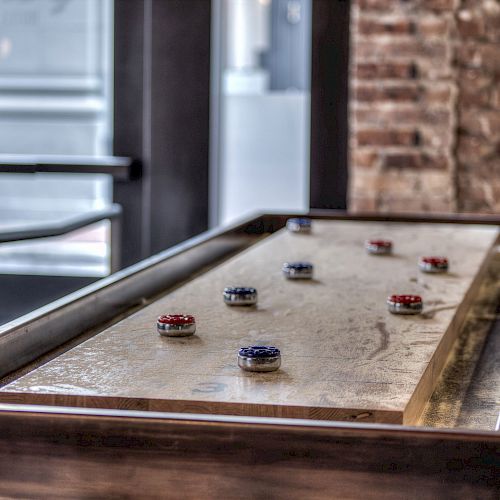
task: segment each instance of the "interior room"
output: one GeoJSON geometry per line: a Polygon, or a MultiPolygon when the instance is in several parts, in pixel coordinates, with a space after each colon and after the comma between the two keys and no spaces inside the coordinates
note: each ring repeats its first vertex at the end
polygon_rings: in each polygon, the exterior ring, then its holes
{"type": "Polygon", "coordinates": [[[5,498],[200,498],[233,499],[499,498],[500,483],[500,0],[0,0],[0,497],[5,498]]]}

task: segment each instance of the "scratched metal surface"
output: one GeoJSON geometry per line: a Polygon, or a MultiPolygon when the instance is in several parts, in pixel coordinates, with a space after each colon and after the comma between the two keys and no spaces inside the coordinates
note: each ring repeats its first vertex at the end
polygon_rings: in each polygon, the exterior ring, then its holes
{"type": "Polygon", "coordinates": [[[160,299],[50,362],[2,388],[0,398],[4,401],[234,414],[390,422],[403,422],[403,414],[436,350],[497,235],[496,227],[435,224],[406,224],[371,222],[315,221],[312,235],[296,235],[281,231],[160,299]],[[254,374],[243,372],[237,367],[236,354],[239,347],[250,344],[273,344],[282,350],[282,368],[274,373],[254,374]],[[197,335],[183,340],[159,337],[155,329],[155,318],[162,313],[194,313],[198,323],[197,335]],[[423,316],[403,317],[387,313],[385,299],[391,293],[417,293],[423,296],[426,308],[423,316]],[[226,285],[253,286],[259,290],[259,305],[255,308],[230,308],[222,303],[221,292],[226,285]],[[309,260],[315,264],[315,279],[311,281],[288,281],[281,274],[281,264],[288,260],[309,260]],[[416,263],[421,254],[447,255],[450,260],[450,273],[446,275],[426,275],[419,273],[416,263]],[[364,239],[383,236],[394,241],[394,255],[389,257],[366,255],[363,245],[364,239]]]}

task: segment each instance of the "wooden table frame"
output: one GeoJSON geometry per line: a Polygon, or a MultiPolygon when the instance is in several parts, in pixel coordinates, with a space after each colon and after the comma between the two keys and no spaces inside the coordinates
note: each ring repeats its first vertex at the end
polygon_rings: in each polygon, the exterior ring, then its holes
{"type": "MultiPolygon", "coordinates": [[[[0,405],[0,495],[29,497],[146,497],[219,498],[249,497],[312,498],[428,497],[495,498],[499,493],[500,433],[450,429],[444,430],[399,426],[206,415],[187,415],[119,410],[100,410],[14,405],[0,405]]],[[[36,331],[36,323],[42,321],[45,327],[64,315],[64,310],[78,311],[78,305],[104,291],[119,290],[123,280],[129,285],[141,273],[149,274],[152,268],[165,265],[196,249],[213,248],[216,241],[228,240],[231,248],[212,252],[215,262],[249,245],[249,240],[282,227],[289,215],[263,215],[224,231],[213,232],[160,255],[150,262],[82,292],[56,307],[57,315],[47,309],[22,319],[0,336],[0,340],[15,342],[19,328],[25,332],[36,331]]],[[[437,216],[363,216],[315,210],[310,216],[331,219],[500,224],[499,217],[437,216]]],[[[131,296],[119,305],[115,301],[108,319],[99,313],[96,318],[102,323],[122,313],[134,303],[131,296]]],[[[44,352],[39,349],[23,357],[23,364],[34,362],[44,352]]],[[[189,273],[199,272],[210,263],[199,258],[194,266],[189,266],[189,273]]],[[[98,328],[83,317],[85,328],[98,328]]],[[[179,273],[174,278],[183,280],[187,274],[179,273]]],[[[153,286],[147,297],[154,297],[155,290],[153,286]]],[[[136,290],[144,296],[144,286],[136,290]]]]}
{"type": "Polygon", "coordinates": [[[291,420],[163,414],[152,414],[147,412],[62,409],[1,405],[0,421],[0,495],[45,498],[125,498],[129,497],[196,498],[478,498],[497,498],[500,435],[495,433],[476,433],[399,427],[395,426],[291,420]]]}

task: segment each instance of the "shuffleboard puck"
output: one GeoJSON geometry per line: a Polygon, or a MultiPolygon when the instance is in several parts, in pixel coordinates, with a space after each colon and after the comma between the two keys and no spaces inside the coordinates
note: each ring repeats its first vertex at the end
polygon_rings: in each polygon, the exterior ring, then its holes
{"type": "Polygon", "coordinates": [[[273,346],[248,346],[240,349],[238,353],[238,366],[245,371],[258,372],[268,372],[278,370],[281,364],[281,354],[279,349],[273,346]]]}
{"type": "Polygon", "coordinates": [[[228,305],[235,306],[246,306],[255,305],[257,302],[257,290],[252,287],[225,287],[223,293],[223,298],[224,302],[228,305]]]}
{"type": "Polygon", "coordinates": [[[282,267],[282,271],[286,278],[291,279],[311,279],[313,275],[313,264],[306,262],[285,262],[282,267]]]}
{"type": "Polygon", "coordinates": [[[196,324],[195,319],[192,315],[172,314],[160,316],[157,321],[157,330],[160,335],[170,337],[181,337],[190,336],[194,334],[196,330],[196,324]]]}
{"type": "Polygon", "coordinates": [[[422,272],[431,273],[444,273],[448,271],[449,264],[447,258],[445,257],[427,256],[429,257],[421,257],[418,264],[419,268],[422,272]]]}
{"type": "Polygon", "coordinates": [[[392,253],[392,249],[393,245],[390,240],[375,239],[365,241],[365,247],[366,251],[370,254],[377,255],[387,255],[392,253]]]}
{"type": "Polygon", "coordinates": [[[423,302],[421,297],[417,295],[390,295],[387,300],[388,309],[391,313],[396,314],[401,314],[405,315],[418,314],[422,312],[423,308],[423,302]]]}
{"type": "Polygon", "coordinates": [[[291,218],[287,220],[286,226],[289,231],[295,233],[310,233],[312,224],[311,223],[311,219],[307,218],[291,218]]]}

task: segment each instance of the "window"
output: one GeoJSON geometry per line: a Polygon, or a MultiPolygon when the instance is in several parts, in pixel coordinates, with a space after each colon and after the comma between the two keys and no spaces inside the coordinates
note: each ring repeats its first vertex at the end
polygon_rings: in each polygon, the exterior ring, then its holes
{"type": "MultiPolygon", "coordinates": [[[[98,156],[111,154],[112,126],[111,94],[112,90],[112,0],[0,0],[0,155],[85,155],[98,156]]],[[[16,227],[27,227],[109,205],[112,200],[112,179],[105,175],[75,174],[10,174],[0,174],[0,231],[16,227]]],[[[110,272],[108,223],[104,222],[64,237],[0,245],[0,273],[103,276],[110,272]]]]}
{"type": "Polygon", "coordinates": [[[249,213],[266,210],[303,211],[309,208],[310,62],[312,0],[224,0],[216,4],[216,22],[212,28],[221,34],[216,40],[213,58],[215,63],[216,109],[219,119],[214,122],[218,130],[212,131],[217,153],[212,160],[212,168],[216,169],[212,197],[216,202],[212,209],[212,222],[227,223],[249,213]]]}

